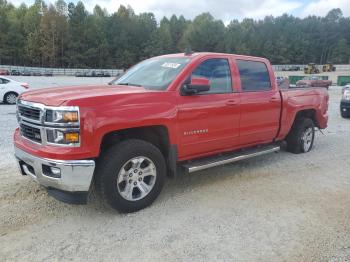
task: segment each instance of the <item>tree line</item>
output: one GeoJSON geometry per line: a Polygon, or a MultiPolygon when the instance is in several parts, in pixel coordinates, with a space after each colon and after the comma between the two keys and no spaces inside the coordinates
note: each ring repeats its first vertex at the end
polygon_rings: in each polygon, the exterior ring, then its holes
{"type": "Polygon", "coordinates": [[[4,0],[0,0],[0,64],[53,67],[84,68],[127,68],[143,59],[161,54],[182,52],[188,47],[195,51],[223,52],[266,57],[276,64],[305,64],[311,62],[322,64],[329,61],[336,64],[349,63],[350,53],[350,17],[344,17],[340,9],[332,9],[325,17],[315,16],[309,16],[305,18],[300,18],[285,14],[278,17],[268,16],[261,20],[256,20],[247,18],[240,21],[234,19],[226,25],[220,20],[216,19],[209,13],[203,13],[190,20],[174,15],[169,18],[165,17],[158,23],[153,13],[144,13],[136,14],[130,6],[120,6],[117,12],[111,14],[106,10],[96,5],[92,13],[88,12],[82,2],[72,3],[67,3],[63,0],[59,0],[54,4],[48,4],[41,0],[36,0],[34,4],[30,6],[23,4],[17,7],[4,0]]]}

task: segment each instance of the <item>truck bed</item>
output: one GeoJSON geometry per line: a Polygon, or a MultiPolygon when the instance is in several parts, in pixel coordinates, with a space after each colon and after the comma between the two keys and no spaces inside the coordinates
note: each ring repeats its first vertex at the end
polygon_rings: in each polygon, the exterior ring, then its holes
{"type": "Polygon", "coordinates": [[[295,88],[283,89],[279,91],[282,99],[280,130],[277,136],[278,140],[285,138],[289,131],[293,123],[297,113],[302,110],[308,110],[315,113],[315,117],[316,123],[318,128],[323,129],[327,127],[328,117],[327,111],[328,109],[328,103],[329,97],[327,89],[323,87],[306,87],[304,88],[295,88]]]}

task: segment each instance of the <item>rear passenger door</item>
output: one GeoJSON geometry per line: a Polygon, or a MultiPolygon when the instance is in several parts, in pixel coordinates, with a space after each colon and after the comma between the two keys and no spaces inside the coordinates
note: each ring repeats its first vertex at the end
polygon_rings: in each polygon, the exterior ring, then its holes
{"type": "Polygon", "coordinates": [[[279,128],[279,124],[281,105],[281,100],[279,92],[271,77],[267,66],[263,61],[243,60],[236,59],[236,63],[240,77],[241,98],[240,141],[241,145],[256,144],[270,142],[275,138],[279,128]]]}

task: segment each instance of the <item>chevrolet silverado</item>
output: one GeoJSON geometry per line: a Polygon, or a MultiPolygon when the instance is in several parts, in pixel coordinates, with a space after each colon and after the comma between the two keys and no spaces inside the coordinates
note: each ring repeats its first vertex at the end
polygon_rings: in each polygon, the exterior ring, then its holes
{"type": "Polygon", "coordinates": [[[86,202],[90,193],[95,190],[116,209],[122,212],[134,212],[151,204],[161,192],[166,176],[174,177],[180,172],[189,173],[273,152],[279,151],[282,142],[286,142],[287,150],[294,153],[307,153],[313,148],[315,128],[323,129],[327,127],[328,93],[326,88],[298,88],[278,90],[272,66],[266,58],[216,53],[180,53],[150,58],[134,66],[123,75],[108,85],[54,88],[31,91],[21,94],[17,102],[17,114],[19,125],[14,134],[15,153],[21,173],[29,176],[47,189],[48,193],[61,201],[78,204],[86,202]]]}

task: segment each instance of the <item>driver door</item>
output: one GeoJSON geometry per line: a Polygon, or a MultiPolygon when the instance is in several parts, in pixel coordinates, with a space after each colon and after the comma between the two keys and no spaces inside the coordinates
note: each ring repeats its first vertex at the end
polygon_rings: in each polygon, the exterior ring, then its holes
{"type": "Polygon", "coordinates": [[[224,58],[212,58],[201,62],[194,70],[190,77],[198,77],[210,79],[210,90],[192,95],[181,95],[178,99],[178,131],[180,143],[179,144],[179,158],[181,159],[213,153],[231,147],[238,142],[239,132],[239,119],[240,115],[239,108],[239,93],[233,94],[231,71],[228,59],[224,58]]]}

